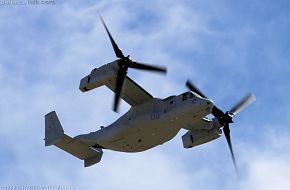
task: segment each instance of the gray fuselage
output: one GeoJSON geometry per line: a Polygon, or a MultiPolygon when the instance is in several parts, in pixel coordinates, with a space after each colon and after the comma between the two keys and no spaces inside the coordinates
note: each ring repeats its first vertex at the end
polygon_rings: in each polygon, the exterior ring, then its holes
{"type": "Polygon", "coordinates": [[[170,140],[178,133],[181,128],[194,128],[194,124],[202,120],[206,115],[210,114],[214,103],[210,100],[202,98],[196,94],[191,92],[187,92],[177,96],[172,96],[165,99],[159,99],[155,98],[143,104],[132,108],[125,114],[112,124],[97,131],[75,137],[75,138],[92,147],[98,147],[124,152],[138,152],[146,150],[164,143],[170,140]]]}

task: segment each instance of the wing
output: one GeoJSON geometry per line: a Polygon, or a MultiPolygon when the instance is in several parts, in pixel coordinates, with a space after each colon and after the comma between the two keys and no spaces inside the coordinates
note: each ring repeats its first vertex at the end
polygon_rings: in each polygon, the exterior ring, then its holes
{"type": "MultiPolygon", "coordinates": [[[[129,105],[134,106],[140,105],[146,102],[151,100],[154,97],[150,94],[134,81],[130,78],[127,75],[124,82],[124,84],[123,89],[121,94],[121,98],[126,101],[129,105]]],[[[114,92],[115,92],[116,77],[113,77],[105,83],[106,86],[114,92]]]]}

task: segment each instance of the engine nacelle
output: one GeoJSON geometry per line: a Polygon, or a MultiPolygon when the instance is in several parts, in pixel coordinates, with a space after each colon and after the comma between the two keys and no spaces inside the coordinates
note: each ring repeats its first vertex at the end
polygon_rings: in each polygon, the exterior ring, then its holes
{"type": "Polygon", "coordinates": [[[189,131],[184,135],[182,137],[183,144],[184,148],[192,148],[192,147],[200,145],[208,142],[218,138],[220,137],[222,133],[220,129],[213,129],[211,130],[203,130],[189,131]]]}
{"type": "Polygon", "coordinates": [[[116,75],[118,67],[118,63],[117,62],[113,62],[102,66],[98,68],[93,69],[91,73],[82,79],[81,78],[79,89],[83,92],[85,92],[101,86],[105,85],[109,82],[116,78],[116,75]]]}

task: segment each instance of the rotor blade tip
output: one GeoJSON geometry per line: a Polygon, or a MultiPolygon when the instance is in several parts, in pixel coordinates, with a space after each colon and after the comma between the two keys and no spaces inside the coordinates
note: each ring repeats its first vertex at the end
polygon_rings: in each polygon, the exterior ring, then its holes
{"type": "Polygon", "coordinates": [[[255,101],[256,100],[256,96],[252,93],[250,93],[250,94],[252,101],[255,101]]]}

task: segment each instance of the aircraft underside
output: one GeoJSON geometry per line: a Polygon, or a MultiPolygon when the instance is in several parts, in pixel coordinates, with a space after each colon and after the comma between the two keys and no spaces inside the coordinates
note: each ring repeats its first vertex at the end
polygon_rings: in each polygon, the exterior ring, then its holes
{"type": "Polygon", "coordinates": [[[162,144],[174,138],[181,128],[177,126],[173,123],[172,125],[168,125],[160,126],[158,127],[153,125],[142,128],[137,126],[135,130],[131,130],[126,136],[112,140],[100,142],[99,145],[107,149],[109,149],[122,152],[139,152],[144,151],[162,144]]]}

